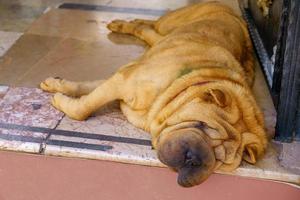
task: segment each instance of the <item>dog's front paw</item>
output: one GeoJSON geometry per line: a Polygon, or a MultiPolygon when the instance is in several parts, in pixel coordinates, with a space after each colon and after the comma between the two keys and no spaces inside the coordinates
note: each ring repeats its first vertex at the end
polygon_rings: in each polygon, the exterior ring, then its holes
{"type": "Polygon", "coordinates": [[[40,84],[40,88],[45,91],[55,93],[53,92],[58,92],[59,90],[61,80],[60,78],[56,78],[50,77],[48,78],[41,83],[40,84]]]}
{"type": "Polygon", "coordinates": [[[60,93],[56,93],[53,97],[51,101],[52,106],[64,113],[69,117],[72,119],[80,121],[85,120],[90,114],[91,113],[87,111],[86,107],[82,106],[82,102],[81,104],[79,97],[78,99],[69,97],[60,93]]]}
{"type": "Polygon", "coordinates": [[[51,102],[52,106],[61,111],[64,112],[61,107],[60,104],[62,103],[59,103],[63,100],[61,99],[64,99],[64,95],[60,94],[62,93],[57,93],[52,97],[51,102]]]}
{"type": "Polygon", "coordinates": [[[129,22],[127,22],[123,20],[113,20],[112,22],[107,25],[107,28],[113,32],[123,32],[124,25],[128,23],[129,22]]]}

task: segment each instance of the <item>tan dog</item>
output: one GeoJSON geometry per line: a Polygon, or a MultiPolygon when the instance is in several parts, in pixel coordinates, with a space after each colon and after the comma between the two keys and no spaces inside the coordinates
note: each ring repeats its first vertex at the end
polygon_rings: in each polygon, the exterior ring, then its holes
{"type": "Polygon", "coordinates": [[[129,22],[118,20],[111,22],[107,27],[114,32],[131,34],[147,42],[151,47],[138,59],[124,66],[106,81],[82,82],[77,83],[55,78],[48,78],[40,85],[43,90],[51,92],[59,92],[53,97],[52,104],[72,118],[78,120],[84,120],[103,105],[114,100],[120,100],[122,112],[132,124],[151,133],[153,146],[157,151],[159,160],[178,172],[178,183],[183,186],[191,186],[201,183],[215,170],[231,171],[238,167],[242,159],[254,164],[263,153],[267,142],[264,127],[263,116],[254,99],[250,89],[254,74],[251,42],[244,21],[229,8],[216,2],[212,2],[185,7],[169,13],[155,21],[141,20],[136,20],[129,22]]]}

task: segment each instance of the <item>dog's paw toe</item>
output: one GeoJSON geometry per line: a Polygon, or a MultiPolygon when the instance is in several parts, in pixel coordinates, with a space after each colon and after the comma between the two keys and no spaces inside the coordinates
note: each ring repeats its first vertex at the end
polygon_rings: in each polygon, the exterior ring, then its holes
{"type": "Polygon", "coordinates": [[[60,105],[59,107],[60,103],[59,105],[60,99],[61,99],[63,95],[61,93],[57,93],[52,97],[51,101],[52,107],[53,105],[56,109],[61,110],[60,105]]]}
{"type": "Polygon", "coordinates": [[[40,88],[45,91],[50,92],[56,92],[57,90],[58,85],[61,79],[53,78],[54,77],[50,77],[48,78],[41,83],[40,84],[40,88]]]}
{"type": "Polygon", "coordinates": [[[121,32],[123,27],[125,23],[127,23],[126,21],[122,20],[115,20],[113,21],[107,25],[107,28],[112,31],[115,32],[121,32]]]}
{"type": "Polygon", "coordinates": [[[44,82],[41,82],[43,83],[40,83],[40,88],[45,91],[46,91],[50,90],[48,89],[48,85],[44,82]]]}

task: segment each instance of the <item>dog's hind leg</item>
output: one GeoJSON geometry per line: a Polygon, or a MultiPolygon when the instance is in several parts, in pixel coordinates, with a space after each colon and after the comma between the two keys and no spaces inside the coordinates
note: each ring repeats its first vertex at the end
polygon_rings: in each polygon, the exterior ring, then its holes
{"type": "Polygon", "coordinates": [[[108,29],[114,32],[121,33],[130,34],[135,36],[140,39],[144,40],[147,44],[151,46],[158,41],[164,37],[155,31],[154,26],[155,21],[137,19],[130,22],[127,22],[123,20],[115,20],[108,24],[108,29]]]}
{"type": "Polygon", "coordinates": [[[122,81],[123,81],[122,77],[118,74],[117,74],[112,77],[101,84],[95,89],[87,95],[82,96],[79,98],[75,98],[69,97],[60,93],[55,94],[52,100],[52,105],[58,109],[63,112],[68,116],[73,119],[79,120],[83,120],[85,119],[94,112],[107,103],[117,99],[122,99],[122,92],[121,87],[124,85],[122,81]]]}
{"type": "Polygon", "coordinates": [[[66,95],[74,97],[78,97],[89,94],[91,92],[97,87],[105,81],[106,80],[100,80],[81,82],[77,82],[65,80],[66,79],[54,78],[50,77],[45,80],[40,84],[40,88],[44,90],[45,91],[54,93],[58,92],[66,95]]]}

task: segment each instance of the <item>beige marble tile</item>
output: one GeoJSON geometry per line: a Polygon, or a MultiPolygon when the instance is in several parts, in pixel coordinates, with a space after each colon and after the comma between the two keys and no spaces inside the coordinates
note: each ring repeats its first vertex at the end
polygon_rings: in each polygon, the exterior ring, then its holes
{"type": "Polygon", "coordinates": [[[11,85],[15,85],[16,81],[20,77],[33,66],[36,62],[47,54],[61,39],[58,38],[28,34],[26,34],[22,36],[17,41],[6,53],[0,60],[0,84],[11,85]]]}
{"type": "MultiPolygon", "coordinates": [[[[135,8],[167,10],[173,10],[180,7],[191,4],[199,2],[211,1],[209,0],[185,0],[167,1],[153,0],[149,1],[135,0],[84,0],[86,1],[78,0],[21,0],[23,1],[15,0],[10,0],[8,1],[1,1],[0,8],[0,18],[2,19],[0,22],[0,30],[9,31],[13,31],[22,32],[26,31],[29,25],[37,18],[48,8],[54,8],[58,7],[61,3],[76,3],[97,5],[119,7],[131,8],[135,8]]],[[[222,0],[220,1],[234,8],[238,12],[239,12],[237,0],[222,0]]]]}
{"type": "Polygon", "coordinates": [[[102,39],[104,35],[102,34],[108,34],[110,31],[105,27],[109,22],[115,19],[131,20],[136,18],[153,19],[158,17],[146,15],[141,15],[126,13],[100,12],[96,11],[88,11],[65,9],[52,9],[37,20],[31,25],[27,32],[27,33],[59,37],[68,38],[72,38],[80,40],[93,41],[102,39]]]}
{"type": "Polygon", "coordinates": [[[15,42],[22,34],[23,33],[13,32],[0,31],[0,57],[2,57],[6,52],[15,42]]]}
{"type": "Polygon", "coordinates": [[[107,21],[101,21],[100,19],[120,18],[133,19],[137,15],[124,15],[116,13],[112,14],[95,13],[83,11],[59,10],[54,10],[54,15],[50,13],[51,19],[59,16],[57,20],[53,22],[47,17],[41,19],[24,35],[17,42],[7,53],[0,62],[0,83],[10,85],[26,86],[35,87],[48,76],[58,76],[76,81],[85,80],[90,80],[107,78],[121,66],[131,61],[139,56],[144,50],[145,44],[139,40],[131,36],[111,33],[109,35],[106,26],[107,21]],[[79,22],[81,19],[85,24],[81,26],[79,22]],[[95,22],[90,17],[96,15],[95,22]],[[69,20],[71,20],[71,26],[67,26],[69,20]],[[91,20],[86,24],[87,19],[91,20]],[[46,28],[51,26],[51,30],[46,28]],[[83,29],[88,31],[78,31],[83,29]]]}
{"type": "Polygon", "coordinates": [[[9,1],[11,0],[4,1],[6,0],[0,2],[0,30],[4,31],[21,32],[25,31],[30,24],[37,18],[42,14],[45,9],[45,7],[33,7],[29,5],[21,4],[20,5],[20,1],[9,1]]]}
{"type": "Polygon", "coordinates": [[[163,166],[163,164],[157,159],[155,151],[151,149],[151,146],[133,144],[99,140],[82,138],[52,135],[48,141],[46,146],[45,153],[47,155],[51,155],[73,157],[77,157],[91,159],[96,159],[136,164],[151,166],[163,166]],[[57,145],[57,140],[60,142],[57,145]]]}
{"type": "Polygon", "coordinates": [[[74,39],[66,39],[61,42],[50,50],[48,50],[47,54],[37,62],[27,69],[27,71],[14,80],[15,85],[24,86],[36,87],[41,81],[50,76],[55,77],[60,77],[71,80],[76,81],[104,79],[110,76],[121,66],[137,58],[145,49],[141,46],[133,45],[129,44],[117,45],[110,41],[105,34],[99,34],[102,37],[101,41],[95,41],[91,42],[74,39]]]}
{"type": "Polygon", "coordinates": [[[61,130],[65,130],[83,132],[88,133],[108,135],[124,137],[142,139],[151,140],[150,134],[142,130],[137,128],[127,121],[125,117],[121,112],[119,107],[118,102],[114,102],[102,108],[96,113],[85,121],[79,121],[73,120],[67,117],[64,117],[57,128],[57,129],[61,130]]]}

